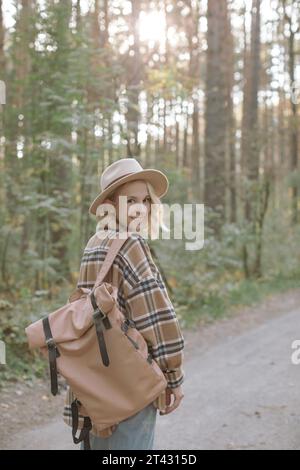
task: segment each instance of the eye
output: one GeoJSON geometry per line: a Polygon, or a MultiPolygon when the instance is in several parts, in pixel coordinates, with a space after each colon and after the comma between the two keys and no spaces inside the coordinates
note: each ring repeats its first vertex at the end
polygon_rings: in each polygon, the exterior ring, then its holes
{"type": "Polygon", "coordinates": [[[132,198],[129,198],[128,201],[129,203],[134,202],[136,201],[132,198]]]}
{"type": "Polygon", "coordinates": [[[145,198],[146,202],[151,202],[151,198],[152,197],[148,196],[145,198]]]}

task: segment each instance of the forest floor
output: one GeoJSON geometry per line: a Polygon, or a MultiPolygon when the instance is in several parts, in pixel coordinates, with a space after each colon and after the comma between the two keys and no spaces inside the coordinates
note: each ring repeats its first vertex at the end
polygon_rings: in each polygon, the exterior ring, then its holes
{"type": "MultiPolygon", "coordinates": [[[[259,304],[236,309],[224,318],[208,324],[201,324],[192,330],[183,330],[185,341],[185,381],[183,388],[185,394],[180,407],[167,416],[158,416],[154,449],[300,449],[300,400],[299,396],[300,368],[291,363],[292,341],[300,338],[300,289],[292,289],[283,293],[272,294],[259,304]]],[[[48,380],[36,379],[33,383],[27,384],[20,382],[7,384],[0,392],[0,402],[1,422],[6,424],[0,427],[0,449],[79,449],[72,443],[71,430],[62,420],[64,392],[54,398],[50,393],[48,380]]]]}

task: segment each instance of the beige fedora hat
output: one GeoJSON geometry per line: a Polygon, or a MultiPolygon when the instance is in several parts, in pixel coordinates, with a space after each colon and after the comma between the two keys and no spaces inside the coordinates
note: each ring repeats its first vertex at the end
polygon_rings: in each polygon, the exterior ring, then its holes
{"type": "Polygon", "coordinates": [[[90,206],[89,211],[92,214],[96,215],[97,207],[118,187],[127,182],[139,179],[147,181],[151,183],[158,197],[164,196],[168,192],[169,182],[167,176],[159,170],[153,169],[144,169],[135,158],[124,158],[114,162],[105,169],[101,176],[100,182],[101,192],[94,200],[90,206]]]}

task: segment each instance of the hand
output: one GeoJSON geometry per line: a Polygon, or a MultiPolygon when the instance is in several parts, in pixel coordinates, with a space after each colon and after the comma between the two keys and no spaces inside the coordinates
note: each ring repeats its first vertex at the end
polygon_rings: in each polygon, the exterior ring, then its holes
{"type": "Polygon", "coordinates": [[[174,388],[166,388],[166,411],[160,411],[160,415],[165,415],[170,413],[176,409],[179,405],[181,401],[184,396],[181,386],[174,388]],[[174,398],[172,405],[171,402],[171,398],[173,394],[174,398]]]}

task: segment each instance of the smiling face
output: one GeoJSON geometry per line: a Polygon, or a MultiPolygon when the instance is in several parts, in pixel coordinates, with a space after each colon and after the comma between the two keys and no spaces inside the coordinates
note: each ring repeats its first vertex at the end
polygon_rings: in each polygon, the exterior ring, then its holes
{"type": "Polygon", "coordinates": [[[139,226],[140,223],[147,220],[150,224],[151,200],[145,180],[136,180],[124,184],[117,188],[113,195],[107,200],[104,202],[110,202],[115,206],[117,222],[117,228],[120,222],[119,217],[122,214],[121,224],[126,219],[127,227],[131,230],[139,226]],[[123,196],[123,205],[119,196],[123,196]],[[127,214],[124,213],[124,207],[127,209],[127,214]],[[124,201],[126,205],[124,206],[124,201]]]}

